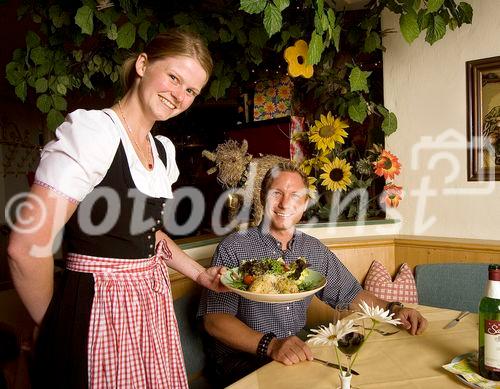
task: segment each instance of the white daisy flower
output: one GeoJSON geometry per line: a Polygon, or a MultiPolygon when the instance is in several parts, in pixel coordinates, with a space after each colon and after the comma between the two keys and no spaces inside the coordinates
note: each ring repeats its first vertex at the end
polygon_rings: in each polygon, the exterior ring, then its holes
{"type": "Polygon", "coordinates": [[[310,329],[315,334],[309,334],[308,337],[312,338],[308,340],[308,343],[319,345],[338,346],[338,339],[342,338],[346,335],[352,332],[357,332],[354,327],[354,320],[340,320],[335,324],[331,323],[327,326],[321,326],[317,329],[310,329]]]}
{"type": "Polygon", "coordinates": [[[391,319],[395,315],[388,310],[385,311],[381,308],[377,306],[376,307],[370,306],[363,300],[359,306],[362,311],[360,318],[363,319],[367,318],[372,320],[378,323],[385,323],[387,324],[398,325],[402,322],[398,319],[391,319]]]}

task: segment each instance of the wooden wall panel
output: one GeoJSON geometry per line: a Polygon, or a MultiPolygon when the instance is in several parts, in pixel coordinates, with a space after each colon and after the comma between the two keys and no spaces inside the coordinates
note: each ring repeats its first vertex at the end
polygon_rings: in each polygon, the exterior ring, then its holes
{"type": "Polygon", "coordinates": [[[500,242],[494,241],[486,241],[444,238],[413,237],[409,238],[395,238],[395,266],[398,267],[405,262],[409,264],[412,269],[417,265],[431,263],[500,263],[500,242]]]}

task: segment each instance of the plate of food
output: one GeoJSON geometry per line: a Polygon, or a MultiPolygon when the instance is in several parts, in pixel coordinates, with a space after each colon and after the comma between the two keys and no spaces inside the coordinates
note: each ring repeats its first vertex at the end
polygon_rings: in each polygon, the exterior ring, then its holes
{"type": "Polygon", "coordinates": [[[221,282],[233,292],[238,294],[243,297],[253,301],[273,303],[287,303],[295,301],[299,301],[321,290],[326,284],[326,278],[320,273],[308,268],[307,260],[301,257],[289,264],[285,263],[281,258],[275,259],[269,258],[244,261],[240,266],[228,270],[221,278],[221,282]]]}

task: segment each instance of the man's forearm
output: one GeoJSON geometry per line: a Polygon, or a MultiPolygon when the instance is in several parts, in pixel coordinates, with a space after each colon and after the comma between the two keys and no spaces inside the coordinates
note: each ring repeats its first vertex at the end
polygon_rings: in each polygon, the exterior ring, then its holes
{"type": "Polygon", "coordinates": [[[260,340],[264,334],[253,330],[237,318],[230,314],[220,313],[205,315],[204,320],[205,328],[209,334],[221,342],[234,349],[250,353],[255,354],[260,340]]]}

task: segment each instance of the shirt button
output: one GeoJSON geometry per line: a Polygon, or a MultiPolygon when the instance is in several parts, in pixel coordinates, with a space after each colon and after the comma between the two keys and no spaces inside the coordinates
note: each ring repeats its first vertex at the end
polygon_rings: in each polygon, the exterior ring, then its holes
{"type": "Polygon", "coordinates": [[[155,228],[154,227],[150,229],[152,230],[150,231],[155,232],[155,228]]]}
{"type": "Polygon", "coordinates": [[[161,220],[159,219],[155,222],[158,224],[162,223],[161,222],[161,220]]]}
{"type": "Polygon", "coordinates": [[[166,205],[166,203],[164,202],[160,205],[164,208],[166,205]]]}
{"type": "Polygon", "coordinates": [[[290,308],[289,306],[286,306],[286,307],[287,312],[290,308]]]}
{"type": "Polygon", "coordinates": [[[164,215],[164,211],[163,210],[159,212],[161,213],[159,214],[164,215]]]}
{"type": "Polygon", "coordinates": [[[148,247],[153,248],[153,244],[149,244],[151,245],[148,247]]]}
{"type": "Polygon", "coordinates": [[[147,238],[149,240],[151,240],[152,236],[150,235],[148,235],[147,238]]]}
{"type": "Polygon", "coordinates": [[[288,331],[288,335],[290,336],[292,334],[291,331],[288,331]]]}

